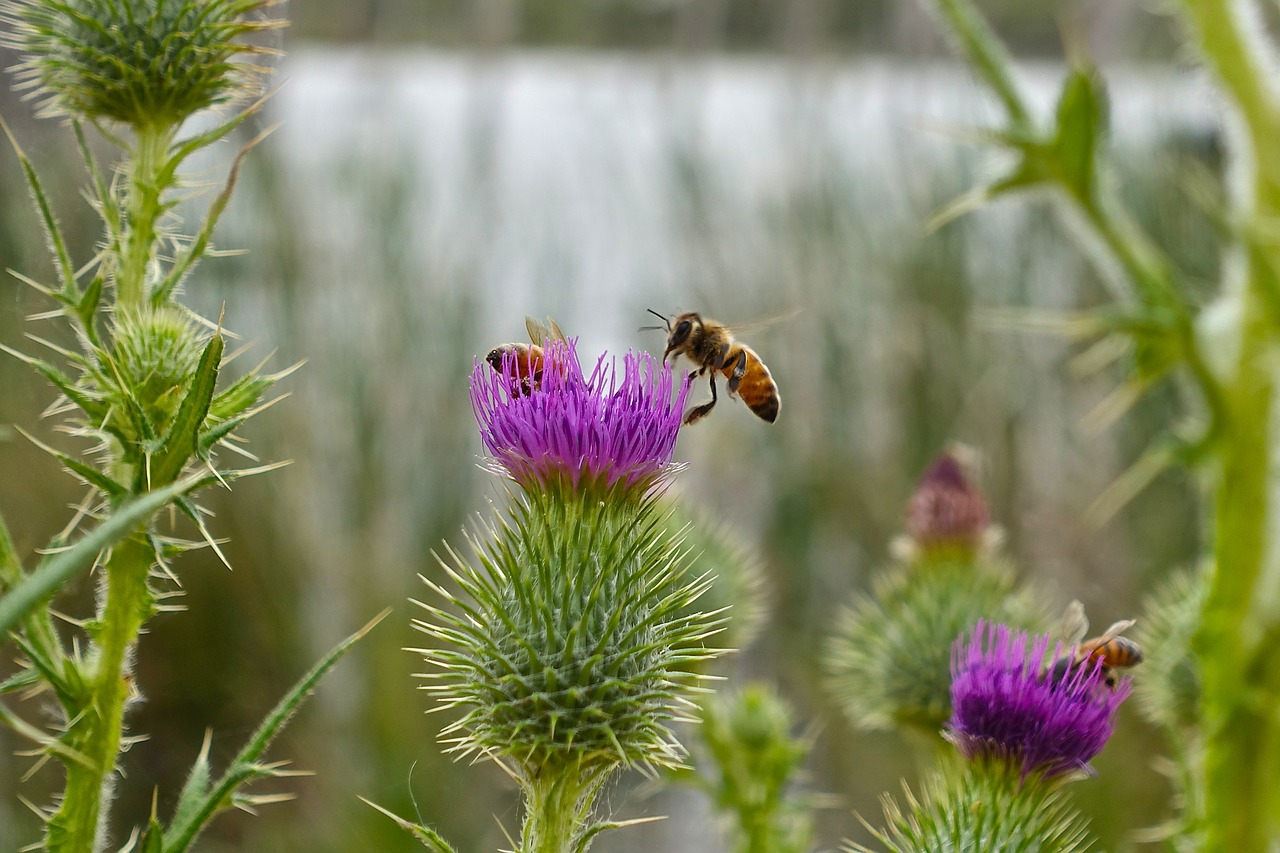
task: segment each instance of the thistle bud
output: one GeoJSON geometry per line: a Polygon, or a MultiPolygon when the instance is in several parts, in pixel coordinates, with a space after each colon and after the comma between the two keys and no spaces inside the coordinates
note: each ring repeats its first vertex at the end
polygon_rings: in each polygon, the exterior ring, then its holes
{"type": "Polygon", "coordinates": [[[197,327],[182,310],[172,305],[119,310],[114,317],[112,354],[115,370],[99,377],[106,397],[120,397],[113,406],[113,425],[136,442],[141,438],[129,413],[136,410],[144,420],[149,435],[164,435],[189,386],[208,336],[197,327]]]}
{"type": "Polygon", "coordinates": [[[10,32],[3,41],[23,57],[18,66],[19,86],[32,90],[45,115],[116,121],[139,128],[174,127],[199,110],[236,99],[247,91],[254,91],[261,70],[245,60],[266,50],[245,40],[251,33],[279,25],[261,16],[271,0],[8,0],[0,15],[10,32]]]}
{"type": "Polygon", "coordinates": [[[910,546],[923,555],[953,552],[965,555],[981,554],[987,550],[994,531],[985,497],[973,483],[961,457],[965,455],[961,447],[954,447],[938,456],[926,471],[915,493],[906,505],[904,527],[910,546]]]}

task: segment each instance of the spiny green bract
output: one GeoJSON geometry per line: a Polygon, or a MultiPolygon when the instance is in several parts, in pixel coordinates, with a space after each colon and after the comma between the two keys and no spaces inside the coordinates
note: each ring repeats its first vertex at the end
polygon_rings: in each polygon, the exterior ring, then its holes
{"type": "MultiPolygon", "coordinates": [[[[887,853],[969,853],[987,851],[1006,853],[1082,853],[1094,846],[1085,820],[1065,799],[1062,788],[1035,776],[1020,781],[1018,771],[998,763],[943,767],[926,783],[924,794],[918,798],[904,785],[905,806],[885,797],[885,830],[870,829],[887,853]]],[[[876,849],[849,842],[843,849],[847,853],[872,853],[876,849]]]]}
{"type": "Polygon", "coordinates": [[[950,715],[950,661],[952,642],[982,619],[1039,631],[1049,619],[1029,592],[1017,588],[1009,568],[991,559],[927,560],[895,567],[875,580],[871,594],[861,596],[840,616],[837,631],[828,644],[825,663],[830,688],[852,724],[867,730],[884,729],[896,724],[909,724],[937,734],[950,715]]]}
{"type": "Polygon", "coordinates": [[[277,25],[268,19],[250,19],[275,0],[7,0],[0,16],[13,30],[3,41],[23,56],[19,69],[20,85],[35,91],[45,115],[76,115],[118,121],[138,127],[163,127],[177,124],[201,109],[228,101],[260,72],[241,56],[263,51],[243,40],[250,33],[277,25]]]}
{"type": "Polygon", "coordinates": [[[720,627],[722,618],[690,608],[711,582],[706,576],[690,578],[684,564],[688,550],[664,532],[652,500],[600,499],[599,494],[556,490],[552,493],[527,493],[514,501],[510,517],[486,531],[486,542],[475,545],[480,567],[472,566],[450,548],[450,562],[441,562],[462,591],[456,595],[428,582],[453,608],[448,610],[424,604],[432,619],[414,621],[417,628],[447,644],[447,648],[422,650],[428,661],[441,669],[430,686],[443,706],[465,708],[467,713],[440,734],[459,754],[489,754],[526,779],[570,767],[586,772],[622,765],[675,766],[683,755],[667,724],[684,716],[694,666],[718,654],[704,643],[720,627]]]}
{"type": "Polygon", "coordinates": [[[1134,694],[1144,715],[1156,724],[1176,729],[1186,729],[1198,723],[1201,685],[1199,668],[1191,653],[1191,643],[1198,626],[1207,590],[1202,574],[1192,571],[1183,571],[1170,576],[1144,601],[1134,639],[1143,648],[1144,658],[1139,677],[1135,679],[1134,694]]]}

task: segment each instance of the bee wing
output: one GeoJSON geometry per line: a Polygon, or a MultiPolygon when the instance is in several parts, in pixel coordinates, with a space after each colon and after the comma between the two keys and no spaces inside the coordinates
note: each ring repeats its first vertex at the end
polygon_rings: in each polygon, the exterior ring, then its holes
{"type": "Polygon", "coordinates": [[[800,314],[803,309],[798,307],[787,311],[779,312],[774,314],[740,323],[724,324],[735,337],[740,337],[772,326],[776,324],[788,321],[800,314]]]}
{"type": "Polygon", "coordinates": [[[525,321],[526,329],[533,344],[540,346],[550,340],[564,340],[565,336],[556,322],[549,316],[544,323],[526,314],[525,321]]]}
{"type": "Polygon", "coordinates": [[[1135,624],[1136,620],[1130,619],[1118,621],[1114,623],[1099,637],[1093,642],[1098,645],[1102,645],[1119,636],[1135,624]]]}
{"type": "Polygon", "coordinates": [[[1088,630],[1088,621],[1082,603],[1078,600],[1072,600],[1067,607],[1063,615],[1059,629],[1060,636],[1063,642],[1069,645],[1079,644],[1085,636],[1088,630]]]}

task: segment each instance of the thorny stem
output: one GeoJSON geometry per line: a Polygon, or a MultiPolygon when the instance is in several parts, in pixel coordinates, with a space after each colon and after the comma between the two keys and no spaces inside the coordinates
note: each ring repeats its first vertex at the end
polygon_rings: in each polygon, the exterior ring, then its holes
{"type": "Polygon", "coordinates": [[[66,787],[61,807],[48,823],[46,850],[79,853],[101,850],[106,842],[106,807],[112,800],[115,766],[121,743],[125,707],[132,691],[131,658],[141,627],[152,612],[153,598],[146,582],[155,556],[141,528],[114,549],[106,565],[103,582],[105,590],[97,621],[97,645],[88,698],[77,719],[73,721],[66,736],[67,744],[89,758],[88,766],[68,762],[66,787]]]}
{"type": "Polygon", "coordinates": [[[608,774],[602,771],[585,771],[573,766],[554,769],[549,767],[539,768],[538,775],[524,783],[526,813],[522,833],[520,853],[577,853],[573,845],[584,835],[595,796],[608,774]]]}
{"type": "MultiPolygon", "coordinates": [[[[1195,641],[1203,672],[1205,851],[1231,850],[1235,853],[1264,853],[1273,848],[1280,804],[1280,683],[1274,642],[1280,631],[1274,600],[1278,570],[1270,536],[1276,379],[1272,362],[1276,331],[1268,316],[1267,291],[1280,247],[1273,241],[1249,246],[1238,298],[1241,303],[1238,356],[1226,394],[1229,436],[1222,446],[1220,481],[1217,487],[1213,569],[1201,626],[1195,641]]],[[[1252,40],[1242,4],[1221,0],[1182,0],[1191,28],[1210,67],[1237,108],[1245,132],[1244,154],[1251,159],[1250,183],[1237,196],[1235,213],[1242,222],[1275,223],[1280,213],[1280,101],[1270,86],[1272,75],[1261,44],[1252,40]]]]}
{"type": "Polygon", "coordinates": [[[171,124],[157,127],[147,126],[137,128],[136,140],[128,183],[124,240],[119,268],[116,272],[116,300],[118,306],[140,307],[147,297],[147,286],[155,253],[154,249],[160,233],[159,221],[165,209],[160,174],[164,168],[175,129],[171,124]]]}

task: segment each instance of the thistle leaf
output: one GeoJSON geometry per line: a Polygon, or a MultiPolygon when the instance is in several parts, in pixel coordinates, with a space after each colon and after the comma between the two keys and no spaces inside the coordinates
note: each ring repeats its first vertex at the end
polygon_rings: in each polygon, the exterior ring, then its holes
{"type": "Polygon", "coordinates": [[[1086,203],[1094,194],[1095,165],[1097,149],[1107,124],[1107,105],[1105,92],[1100,77],[1091,69],[1073,69],[1065,80],[1057,109],[1057,128],[1053,147],[1058,163],[1059,179],[1070,193],[1086,203]]]}
{"type": "Polygon", "coordinates": [[[213,446],[233,432],[247,420],[247,416],[239,416],[224,421],[203,431],[200,435],[197,443],[196,454],[200,459],[207,459],[213,446]]]}
{"type": "Polygon", "coordinates": [[[42,442],[19,427],[18,431],[38,448],[53,456],[70,471],[86,483],[104,492],[114,503],[129,496],[130,492],[126,487],[92,466],[58,450],[42,442]]]}
{"type": "Polygon", "coordinates": [[[13,135],[7,123],[0,119],[0,127],[7,137],[18,158],[30,191],[37,207],[62,285],[63,295],[70,297],[78,293],[75,281],[75,271],[60,226],[33,166],[13,135]]]}
{"type": "Polygon", "coordinates": [[[212,778],[209,758],[212,736],[212,730],[207,730],[201,749],[189,772],[183,787],[170,826],[183,825],[194,819],[202,806],[203,799],[208,795],[212,778]]]}
{"type": "Polygon", "coordinates": [[[153,815],[150,821],[139,848],[139,853],[163,853],[164,849],[164,835],[163,828],[153,815]]]}
{"type": "Polygon", "coordinates": [[[92,333],[94,321],[100,304],[104,283],[103,276],[95,276],[86,288],[76,307],[76,312],[85,329],[92,333]]]}
{"type": "Polygon", "coordinates": [[[207,483],[209,479],[203,477],[183,480],[137,498],[121,505],[104,521],[70,548],[48,556],[35,570],[0,598],[0,632],[9,631],[24,617],[78,573],[89,569],[100,552],[123,539],[173,500],[207,483]]]}
{"type": "Polygon", "coordinates": [[[206,346],[187,392],[177,412],[172,426],[160,449],[152,458],[150,471],[153,484],[165,484],[177,477],[190,458],[197,453],[199,445],[199,432],[207,416],[214,394],[221,358],[225,343],[221,334],[215,334],[206,346]]]}
{"type": "MultiPolygon", "coordinates": [[[[246,745],[232,762],[225,774],[201,796],[187,794],[187,787],[183,793],[183,806],[168,827],[164,853],[176,853],[187,850],[210,820],[219,812],[233,806],[239,788],[253,779],[268,775],[280,775],[270,766],[261,765],[257,762],[276,736],[315,688],[322,677],[363,637],[389,614],[390,610],[385,610],[358,631],[343,641],[301,678],[267,716],[246,745]]],[[[188,787],[193,787],[194,773],[188,780],[188,787]]]]}
{"type": "MultiPolygon", "coordinates": [[[[151,295],[152,304],[158,305],[168,299],[198,261],[207,252],[215,228],[230,199],[245,158],[254,147],[273,130],[268,129],[242,146],[232,164],[223,187],[211,205],[196,237],[175,261],[168,274],[151,295]]],[[[221,127],[214,128],[212,140],[221,139],[233,127],[249,115],[250,111],[246,110],[221,127]]],[[[179,153],[173,160],[179,161],[183,155],[179,153]]]]}
{"type": "Polygon", "coordinates": [[[17,555],[9,530],[2,516],[0,516],[0,594],[19,584],[22,578],[22,571],[21,562],[17,555]]]}
{"type": "Polygon", "coordinates": [[[92,761],[82,753],[74,749],[37,727],[23,720],[0,703],[0,724],[4,724],[20,735],[40,745],[42,749],[65,763],[74,763],[84,767],[92,767],[92,761]]]}
{"type": "Polygon", "coordinates": [[[215,397],[211,404],[210,412],[214,417],[225,420],[241,414],[256,404],[263,394],[275,382],[275,377],[249,373],[237,379],[215,397]]]}
{"type": "Polygon", "coordinates": [[[0,343],[0,350],[10,354],[34,368],[69,399],[82,409],[90,420],[99,421],[106,416],[107,408],[101,401],[87,393],[70,378],[56,367],[42,360],[24,354],[0,343]]]}
{"type": "Polygon", "coordinates": [[[456,853],[455,849],[436,831],[428,827],[403,819],[392,812],[361,796],[360,800],[381,813],[395,821],[400,828],[410,833],[428,849],[436,853],[456,853]]]}

